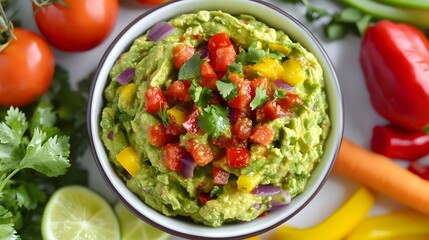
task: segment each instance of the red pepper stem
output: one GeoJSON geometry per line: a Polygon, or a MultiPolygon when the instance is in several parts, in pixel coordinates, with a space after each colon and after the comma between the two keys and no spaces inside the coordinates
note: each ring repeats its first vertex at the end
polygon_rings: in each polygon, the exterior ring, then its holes
{"type": "Polygon", "coordinates": [[[4,49],[5,49],[12,39],[12,38],[16,38],[15,37],[13,33],[13,26],[12,22],[8,19],[4,10],[2,6],[0,4],[0,52],[4,49]]]}

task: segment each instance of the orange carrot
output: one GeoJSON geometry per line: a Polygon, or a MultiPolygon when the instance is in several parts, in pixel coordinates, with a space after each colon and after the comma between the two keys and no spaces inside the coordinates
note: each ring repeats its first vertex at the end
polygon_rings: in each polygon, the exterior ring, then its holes
{"type": "Polygon", "coordinates": [[[354,180],[382,194],[392,198],[408,206],[424,213],[429,214],[429,182],[421,178],[396,164],[390,159],[384,156],[367,150],[343,138],[343,140],[333,171],[354,180]]]}

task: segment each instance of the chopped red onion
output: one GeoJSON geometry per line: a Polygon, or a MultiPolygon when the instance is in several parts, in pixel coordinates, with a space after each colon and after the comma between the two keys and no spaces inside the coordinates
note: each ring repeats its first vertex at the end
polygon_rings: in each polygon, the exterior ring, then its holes
{"type": "Polygon", "coordinates": [[[283,89],[287,91],[291,91],[294,90],[294,87],[282,80],[277,80],[273,82],[275,83],[274,84],[278,87],[276,88],[280,88],[283,89]]]}
{"type": "Polygon", "coordinates": [[[109,138],[107,139],[113,140],[114,135],[113,131],[111,131],[109,132],[107,137],[109,138]]]}
{"type": "Polygon", "coordinates": [[[158,42],[162,40],[169,35],[175,31],[175,28],[168,23],[163,21],[156,24],[155,24],[149,32],[148,35],[148,39],[154,42],[158,42]]]}
{"type": "Polygon", "coordinates": [[[124,85],[129,83],[130,82],[131,82],[135,75],[135,69],[131,67],[129,67],[124,70],[118,75],[117,80],[120,84],[124,85]]]}
{"type": "Polygon", "coordinates": [[[274,196],[273,197],[269,204],[269,209],[270,211],[274,211],[278,209],[286,206],[290,204],[291,200],[291,197],[288,191],[286,191],[282,190],[280,193],[274,196]]]}
{"type": "Polygon", "coordinates": [[[181,159],[182,167],[182,176],[186,178],[192,178],[193,176],[194,169],[196,166],[197,165],[192,157],[188,154],[181,159]]]}
{"type": "Polygon", "coordinates": [[[254,206],[253,206],[255,210],[259,210],[261,206],[261,204],[257,203],[255,203],[254,206]]]}
{"type": "Polygon", "coordinates": [[[207,45],[208,44],[202,44],[204,45],[200,45],[197,49],[198,52],[199,50],[200,54],[201,52],[200,59],[205,59],[209,57],[209,51],[207,45]]]}
{"type": "Polygon", "coordinates": [[[235,123],[237,120],[237,109],[233,108],[229,108],[229,116],[228,116],[231,123],[235,123]]]}
{"type": "Polygon", "coordinates": [[[266,184],[264,185],[260,185],[253,189],[252,193],[258,196],[271,196],[279,194],[282,190],[281,187],[277,186],[273,186],[272,184],[266,184]]]}

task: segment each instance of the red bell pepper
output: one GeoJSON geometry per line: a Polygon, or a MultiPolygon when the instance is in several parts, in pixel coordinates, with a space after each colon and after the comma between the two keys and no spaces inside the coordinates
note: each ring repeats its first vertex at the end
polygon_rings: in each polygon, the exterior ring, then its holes
{"type": "Polygon", "coordinates": [[[429,134],[422,131],[410,130],[405,130],[399,127],[392,125],[385,126],[375,126],[373,129],[373,133],[371,143],[371,147],[373,151],[386,156],[390,158],[414,161],[428,154],[429,154],[429,134]]]}
{"type": "Polygon", "coordinates": [[[429,133],[429,42],[422,32],[410,25],[395,23],[387,20],[383,20],[368,28],[364,36],[361,47],[360,58],[360,63],[363,71],[371,101],[374,108],[380,115],[397,125],[407,129],[423,130],[429,133]]]}
{"type": "Polygon", "coordinates": [[[418,161],[415,161],[408,166],[408,170],[413,173],[426,180],[429,180],[429,166],[427,165],[425,165],[418,161]]]}

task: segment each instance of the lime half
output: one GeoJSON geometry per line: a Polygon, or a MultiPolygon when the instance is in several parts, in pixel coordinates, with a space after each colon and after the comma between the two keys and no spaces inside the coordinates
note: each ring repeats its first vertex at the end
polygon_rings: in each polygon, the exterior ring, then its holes
{"type": "Polygon", "coordinates": [[[112,208],[106,200],[96,193],[89,189],[81,186],[67,186],[57,190],[50,198],[45,208],[42,219],[42,233],[43,239],[56,240],[80,239],[91,240],[101,239],[106,240],[120,240],[120,230],[118,220],[112,208]]]}
{"type": "Polygon", "coordinates": [[[114,209],[119,219],[121,231],[121,239],[124,240],[146,239],[155,240],[165,240],[170,238],[169,234],[158,229],[146,223],[140,219],[131,212],[119,202],[117,202],[114,207],[114,209]]]}

